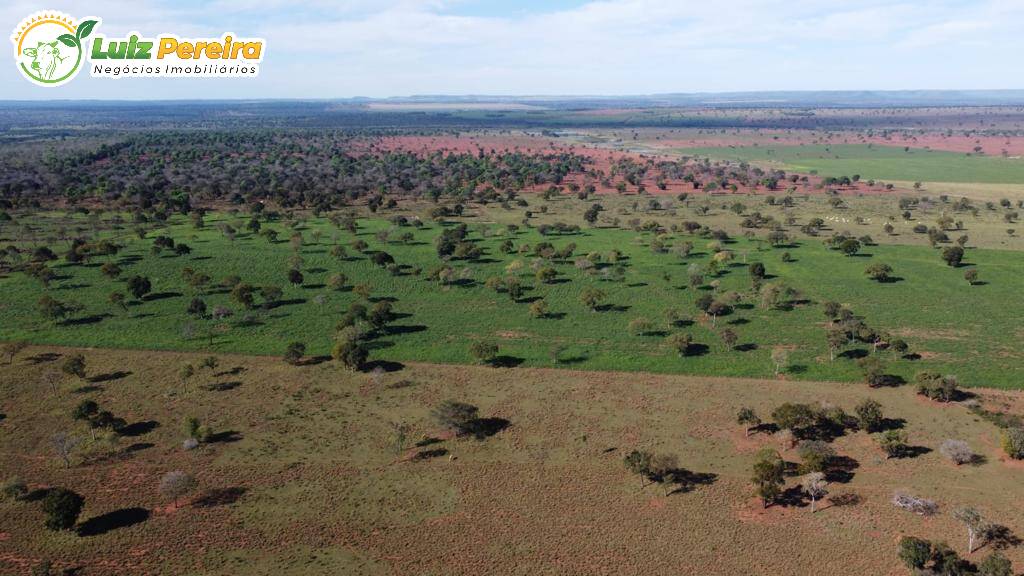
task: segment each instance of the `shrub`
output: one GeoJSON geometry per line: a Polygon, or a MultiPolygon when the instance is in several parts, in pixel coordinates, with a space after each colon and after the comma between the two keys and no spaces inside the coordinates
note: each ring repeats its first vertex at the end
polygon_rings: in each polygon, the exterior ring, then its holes
{"type": "Polygon", "coordinates": [[[487,364],[493,362],[498,355],[499,349],[496,344],[489,342],[474,342],[470,347],[470,351],[472,355],[478,362],[487,364]]]}
{"type": "Polygon", "coordinates": [[[471,404],[450,400],[444,402],[432,411],[432,416],[437,423],[446,429],[453,431],[458,435],[464,435],[470,433],[473,427],[473,423],[477,420],[479,409],[471,404]]]}
{"type": "Polygon", "coordinates": [[[84,498],[76,493],[65,488],[52,488],[42,502],[42,510],[47,516],[45,523],[46,527],[52,530],[64,530],[72,528],[76,523],[84,504],[84,498]]]}
{"type": "Polygon", "coordinates": [[[10,477],[4,484],[2,488],[2,496],[6,499],[12,499],[19,500],[27,494],[28,490],[26,483],[17,477],[10,477]]]}
{"type": "Polygon", "coordinates": [[[903,456],[906,452],[907,448],[907,434],[901,430],[889,430],[878,435],[877,440],[879,445],[886,453],[888,458],[903,456]]]}
{"type": "Polygon", "coordinates": [[[976,453],[972,450],[966,442],[960,440],[946,439],[940,446],[939,451],[945,457],[958,465],[972,462],[977,457],[976,453]]]}
{"type": "Polygon", "coordinates": [[[884,421],[881,404],[872,399],[866,399],[857,405],[855,409],[860,427],[869,433],[877,431],[880,428],[884,421]]]}
{"type": "Polygon", "coordinates": [[[945,402],[949,402],[955,400],[959,394],[958,383],[955,376],[945,376],[932,372],[921,372],[916,375],[917,387],[917,393],[936,401],[945,402]]]}
{"type": "Polygon", "coordinates": [[[926,540],[910,536],[906,536],[900,539],[899,548],[899,557],[909,569],[922,569],[931,558],[931,543],[926,540]]]}
{"type": "Polygon", "coordinates": [[[1024,459],[1024,428],[1008,428],[1003,431],[1001,441],[1001,445],[1005,453],[1011,458],[1019,460],[1024,459]]]}
{"type": "Polygon", "coordinates": [[[938,512],[938,505],[932,500],[915,496],[903,491],[896,491],[891,501],[895,507],[923,516],[931,516],[938,512]]]}

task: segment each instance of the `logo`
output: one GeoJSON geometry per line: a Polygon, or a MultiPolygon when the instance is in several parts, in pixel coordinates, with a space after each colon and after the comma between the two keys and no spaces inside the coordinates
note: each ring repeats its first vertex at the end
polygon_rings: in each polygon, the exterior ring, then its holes
{"type": "Polygon", "coordinates": [[[264,53],[265,41],[260,38],[240,38],[229,31],[216,38],[188,38],[169,33],[150,38],[134,30],[125,37],[108,39],[105,35],[94,30],[102,20],[91,17],[77,21],[69,15],[56,11],[36,12],[22,21],[11,37],[15,52],[15,61],[22,75],[37,85],[51,87],[59,86],[73,79],[82,68],[89,67],[91,77],[104,78],[158,77],[173,78],[202,77],[257,77],[264,53]]]}
{"type": "Polygon", "coordinates": [[[41,86],[52,87],[60,86],[74,78],[83,66],[86,50],[83,44],[84,40],[99,22],[99,19],[89,18],[77,22],[69,16],[60,12],[50,11],[36,13],[22,21],[11,38],[14,45],[16,63],[21,73],[29,80],[41,86]]]}

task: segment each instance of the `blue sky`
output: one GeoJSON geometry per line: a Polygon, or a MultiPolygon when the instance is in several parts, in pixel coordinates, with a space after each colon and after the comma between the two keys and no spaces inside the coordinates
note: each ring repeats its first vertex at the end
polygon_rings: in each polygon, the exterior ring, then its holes
{"type": "Polygon", "coordinates": [[[529,0],[513,2],[458,0],[196,0],[115,0],[27,2],[12,0],[0,7],[0,21],[11,31],[25,15],[41,9],[58,9],[75,16],[102,16],[102,32],[113,37],[135,30],[151,35],[169,31],[185,36],[218,36],[225,31],[267,39],[267,49],[259,79],[101,79],[82,74],[65,86],[49,90],[36,87],[19,76],[11,59],[0,67],[0,99],[81,98],[320,98],[430,94],[525,94],[600,95],[761,90],[1024,89],[1019,56],[1024,52],[1024,0],[699,0],[529,0]]]}

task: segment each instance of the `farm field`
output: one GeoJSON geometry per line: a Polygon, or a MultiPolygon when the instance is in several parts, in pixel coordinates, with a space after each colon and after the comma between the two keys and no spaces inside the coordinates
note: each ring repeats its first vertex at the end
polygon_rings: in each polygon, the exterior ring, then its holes
{"type": "Polygon", "coordinates": [[[910,182],[941,182],[997,184],[1020,184],[1024,179],[1024,159],[993,156],[982,156],[936,150],[913,148],[906,150],[896,147],[859,144],[837,144],[833,145],[781,146],[733,146],[678,149],[679,153],[739,161],[764,162],[798,172],[815,172],[823,175],[838,176],[859,174],[864,179],[910,182]]]}
{"type": "MultiPolygon", "coordinates": [[[[50,344],[280,355],[290,342],[302,342],[314,357],[330,354],[338,322],[353,303],[391,302],[393,319],[368,342],[372,360],[473,363],[472,343],[497,344],[500,361],[514,365],[766,377],[777,371],[770,354],[780,348],[789,354],[781,373],[796,379],[860,380],[863,376],[856,360],[874,351],[872,345],[857,341],[839,347],[831,361],[822,302],[835,301],[847,306],[871,328],[909,343],[909,354],[878,352],[888,374],[908,382],[924,370],[956,375],[965,386],[1016,388],[1021,384],[1018,278],[1024,259],[1020,252],[971,249],[960,268],[949,267],[932,248],[891,245],[866,246],[853,258],[826,247],[820,238],[799,238],[777,248],[762,240],[739,237],[723,242],[680,233],[659,234],[607,228],[583,228],[577,233],[543,236],[534,228],[517,230],[468,218],[467,240],[482,251],[475,259],[440,260],[435,247],[437,237],[456,223],[397,227],[383,219],[360,219],[354,235],[319,217],[265,225],[280,232],[276,242],[247,232],[224,236],[221,225],[244,229],[244,220],[225,214],[209,214],[202,229],[175,218],[141,240],[124,230],[112,232],[125,247],[116,255],[77,265],[56,262],[49,288],[26,274],[12,273],[0,280],[6,298],[0,310],[0,339],[50,344]],[[767,308],[753,288],[749,265],[763,263],[766,283],[796,291],[767,308]],[[83,308],[61,321],[45,321],[37,303],[45,295],[83,308]],[[110,301],[111,292],[127,293],[128,280],[136,275],[150,280],[150,291],[139,298],[128,296],[123,307],[110,301]],[[219,283],[226,277],[253,286],[256,296],[247,308],[219,283]],[[164,236],[191,247],[190,254],[152,253],[153,240],[164,236]],[[895,268],[890,282],[874,282],[864,272],[872,263],[889,263],[895,268]],[[732,302],[720,316],[710,316],[695,305],[702,296],[732,302]],[[504,290],[488,286],[488,278],[517,278],[522,292],[515,300],[504,290]],[[676,333],[693,335],[692,346],[683,357],[666,343],[676,333]],[[539,258],[535,250],[545,241],[556,251],[574,244],[573,256],[539,258]],[[372,261],[378,251],[390,255],[399,268],[389,271],[372,261]],[[182,272],[186,269],[210,278],[204,286],[189,286],[182,272]],[[580,299],[588,289],[603,294],[592,311],[580,299]],[[728,251],[730,259],[706,273],[716,250],[728,251]],[[114,280],[100,270],[105,262],[116,262],[122,273],[114,280]],[[963,269],[980,269],[981,281],[973,285],[964,280],[963,269]],[[187,313],[193,298],[203,301],[206,314],[187,313]],[[577,263],[588,254],[605,255],[596,265],[577,263]],[[271,300],[258,295],[267,285],[281,289],[271,300]],[[541,267],[555,271],[546,282],[535,278],[541,267]],[[720,336],[726,328],[738,336],[729,346],[720,336]],[[542,299],[547,311],[539,317],[530,310],[542,299]],[[345,276],[341,286],[328,286],[336,273],[345,276]],[[687,243],[694,247],[687,257],[676,251],[687,243]],[[292,284],[289,274],[294,267],[302,277],[292,284]],[[334,245],[345,248],[345,256],[332,255],[334,245]],[[691,285],[690,274],[696,269],[700,281],[691,285]],[[283,239],[301,233],[302,243],[283,239]],[[445,269],[448,280],[431,277],[445,269]],[[614,263],[606,257],[619,250],[614,263]]],[[[49,228],[85,222],[55,214],[49,228]]]]}
{"type": "MultiPolygon", "coordinates": [[[[0,501],[0,572],[22,574],[43,560],[84,575],[131,574],[498,574],[753,573],[903,574],[896,544],[905,534],[966,547],[965,529],[951,516],[955,507],[973,505],[1006,532],[965,557],[977,563],[997,549],[1019,565],[1024,558],[1013,542],[1024,513],[1018,494],[1020,467],[1002,460],[997,428],[958,404],[942,405],[918,398],[909,388],[869,389],[862,384],[753,380],[562,370],[409,364],[391,373],[357,373],[330,362],[291,367],[278,359],[219,354],[216,368],[201,370],[185,389],[175,373],[181,364],[200,365],[204,354],[29,347],[0,368],[2,391],[1,468],[22,478],[31,489],[27,499],[0,501]],[[767,432],[744,433],[734,414],[746,406],[765,416],[783,401],[830,405],[850,411],[866,397],[878,400],[885,415],[907,431],[915,456],[888,460],[865,431],[846,431],[832,442],[839,457],[829,473],[830,493],[812,513],[794,474],[787,474],[785,502],[764,508],[750,486],[750,468],[760,448],[775,448],[794,466],[801,458],[767,432]],[[66,468],[49,448],[52,431],[89,436],[71,416],[72,409],[88,398],[127,422],[113,450],[100,445],[78,453],[66,468]],[[69,487],[85,497],[80,534],[45,530],[38,497],[52,486],[69,487]],[[688,479],[675,487],[641,484],[623,465],[624,456],[637,449],[676,456],[688,479]],[[482,439],[450,437],[431,417],[430,410],[448,398],[473,403],[490,425],[482,439]],[[897,489],[936,500],[940,513],[925,518],[893,507],[889,501],[897,489]],[[171,470],[183,470],[197,479],[195,489],[173,503],[157,489],[161,478],[171,470]],[[942,458],[937,446],[947,438],[965,439],[983,458],[959,467],[942,458]],[[38,381],[78,352],[85,356],[87,379],[63,378],[52,388],[38,381]],[[211,428],[211,439],[190,451],[181,448],[190,416],[211,428]]],[[[978,389],[975,400],[988,409],[1020,413],[1024,400],[1019,394],[978,389]]]]}

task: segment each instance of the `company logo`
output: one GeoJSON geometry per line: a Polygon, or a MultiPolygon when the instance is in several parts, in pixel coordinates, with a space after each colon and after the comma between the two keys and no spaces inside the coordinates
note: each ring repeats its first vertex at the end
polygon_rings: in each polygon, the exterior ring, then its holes
{"type": "Polygon", "coordinates": [[[16,63],[22,75],[37,85],[52,87],[59,86],[73,79],[82,68],[88,67],[92,77],[118,78],[133,77],[257,77],[265,49],[265,41],[260,38],[239,38],[229,32],[215,38],[187,38],[172,34],[162,34],[150,38],[138,32],[131,32],[126,37],[109,39],[102,33],[93,31],[102,21],[93,17],[77,20],[62,12],[48,11],[35,13],[22,21],[12,35],[16,63]]]}
{"type": "Polygon", "coordinates": [[[74,78],[82,67],[85,57],[84,40],[100,21],[91,17],[77,22],[68,15],[58,12],[39,12],[23,20],[12,36],[15,50],[15,61],[22,75],[38,85],[50,87],[60,86],[74,78]]]}

